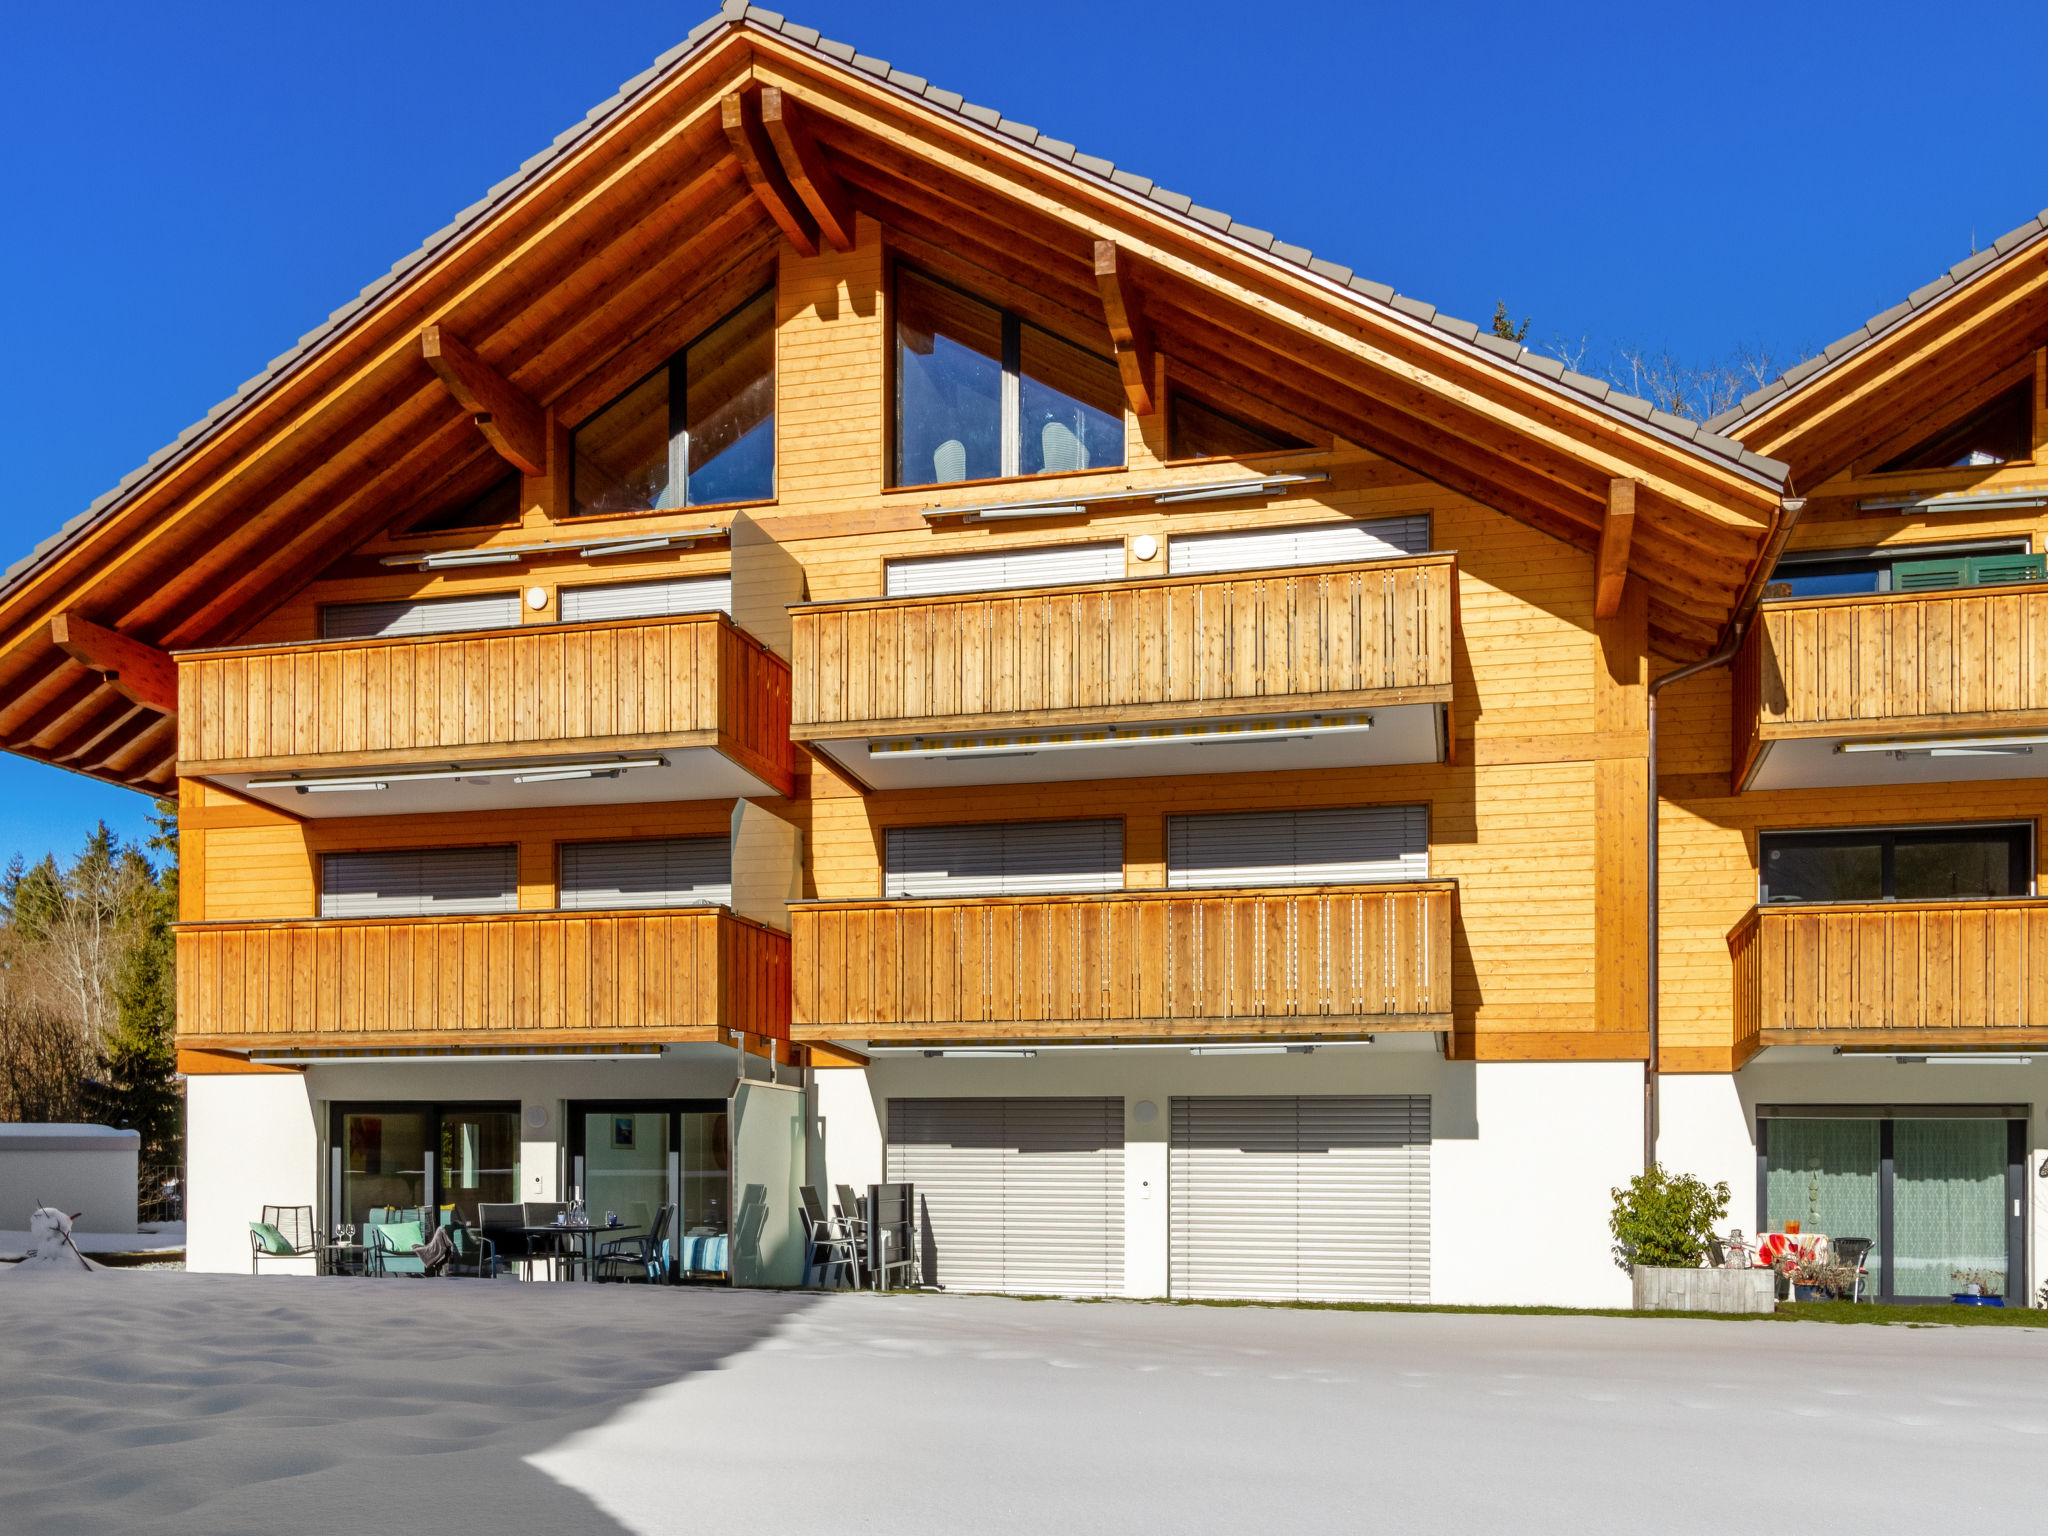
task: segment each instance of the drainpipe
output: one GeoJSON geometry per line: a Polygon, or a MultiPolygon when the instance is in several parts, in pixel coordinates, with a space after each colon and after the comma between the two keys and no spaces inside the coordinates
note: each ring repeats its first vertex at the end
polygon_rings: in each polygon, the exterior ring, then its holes
{"type": "Polygon", "coordinates": [[[1644,1167],[1647,1172],[1655,1163],[1659,1125],[1658,1064],[1660,1046],[1659,891],[1658,695],[1665,688],[1729,663],[1739,650],[1760,602],[1764,585],[1775,566],[1805,504],[1804,498],[1782,498],[1780,509],[1739,600],[1722,645],[1710,656],[1655,678],[1647,686],[1647,745],[1648,802],[1646,836],[1647,870],[1647,1047],[1644,1088],[1644,1167]]]}

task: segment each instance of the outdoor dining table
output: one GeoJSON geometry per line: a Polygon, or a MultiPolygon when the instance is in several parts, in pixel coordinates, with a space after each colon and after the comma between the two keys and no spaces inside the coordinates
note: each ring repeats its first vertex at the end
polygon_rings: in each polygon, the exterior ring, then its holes
{"type": "MultiPolygon", "coordinates": [[[[581,1255],[586,1279],[594,1280],[596,1240],[599,1235],[622,1237],[640,1229],[637,1224],[624,1223],[614,1226],[599,1224],[565,1224],[549,1223],[525,1226],[519,1229],[529,1235],[542,1234],[581,1239],[581,1255]]],[[[572,1262],[569,1278],[574,1279],[574,1266],[572,1262]]]]}
{"type": "Polygon", "coordinates": [[[1755,1262],[1757,1267],[1770,1267],[1790,1250],[1816,1262],[1826,1264],[1830,1256],[1829,1240],[1825,1235],[1805,1232],[1790,1234],[1783,1232],[1759,1233],[1755,1262]]]}

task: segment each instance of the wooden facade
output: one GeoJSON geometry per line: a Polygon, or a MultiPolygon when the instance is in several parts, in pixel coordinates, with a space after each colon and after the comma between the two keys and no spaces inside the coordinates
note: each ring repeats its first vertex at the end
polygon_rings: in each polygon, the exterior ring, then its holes
{"type": "Polygon", "coordinates": [[[1225,1035],[1311,1037],[1369,1031],[1450,1028],[1453,882],[1413,885],[816,903],[795,909],[791,934],[797,956],[793,1033],[798,1040],[850,1034],[877,1040],[975,1038],[1144,1039],[1225,1035]]]}
{"type": "Polygon", "coordinates": [[[246,647],[180,656],[180,771],[192,777],[234,772],[301,771],[412,763],[453,756],[497,759],[711,745],[786,794],[794,776],[789,731],[789,667],[720,612],[678,617],[516,628],[432,636],[246,647]]]}
{"type": "Polygon", "coordinates": [[[1156,577],[1118,583],[817,604],[795,612],[795,737],[810,740],[894,731],[1086,726],[1223,713],[1355,708],[1402,703],[1450,704],[1457,582],[1454,556],[1429,556],[1305,570],[1262,570],[1222,576],[1156,577]]]}
{"type": "Polygon", "coordinates": [[[304,1047],[369,1048],[595,1044],[640,1041],[726,1040],[730,1031],[788,1039],[789,937],[717,907],[694,910],[507,914],[487,916],[183,924],[177,931],[179,1045],[186,1048],[304,1047]]]}

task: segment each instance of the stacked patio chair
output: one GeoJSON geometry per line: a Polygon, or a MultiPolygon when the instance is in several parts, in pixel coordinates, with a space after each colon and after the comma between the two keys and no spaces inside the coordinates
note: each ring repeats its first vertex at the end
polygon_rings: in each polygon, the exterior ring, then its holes
{"type": "Polygon", "coordinates": [[[286,1206],[264,1205],[260,1222],[250,1223],[251,1273],[258,1273],[261,1260],[318,1257],[318,1237],[312,1206],[286,1206]]]}
{"type": "Polygon", "coordinates": [[[799,1191],[805,1219],[807,1241],[806,1260],[806,1284],[815,1272],[824,1282],[835,1269],[848,1286],[858,1289],[858,1251],[852,1235],[828,1213],[823,1198],[815,1188],[805,1185],[799,1191]]]}
{"type": "Polygon", "coordinates": [[[864,1203],[851,1186],[840,1184],[833,1186],[836,1198],[835,1210],[841,1229],[853,1241],[855,1258],[855,1283],[857,1287],[861,1284],[860,1257],[865,1251],[866,1236],[864,1203]]]}

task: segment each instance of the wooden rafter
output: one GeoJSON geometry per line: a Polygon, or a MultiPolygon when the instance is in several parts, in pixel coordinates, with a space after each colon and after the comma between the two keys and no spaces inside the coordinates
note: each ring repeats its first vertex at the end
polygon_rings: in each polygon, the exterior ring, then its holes
{"type": "Polygon", "coordinates": [[[128,699],[165,714],[175,714],[178,704],[176,665],[167,653],[154,646],[108,628],[75,613],[66,612],[50,621],[51,641],[72,658],[93,671],[128,699]]]}
{"type": "Polygon", "coordinates": [[[803,119],[800,106],[775,86],[766,86],[761,93],[761,120],[787,179],[827,240],[837,249],[845,253],[854,250],[856,236],[853,209],[844,184],[829,165],[803,119]]]}
{"type": "Polygon", "coordinates": [[[754,194],[789,241],[804,257],[815,256],[819,251],[818,224],[789,181],[763,127],[754,95],[738,90],[721,98],[721,119],[724,132],[754,194]]]}
{"type": "Polygon", "coordinates": [[[1629,570],[1630,554],[1636,519],[1637,483],[1631,479],[1615,478],[1610,486],[1607,514],[1601,529],[1597,556],[1595,618],[1613,618],[1620,614],[1629,570]]]}
{"type": "Polygon", "coordinates": [[[543,410],[460,340],[435,323],[421,330],[421,354],[460,405],[473,414],[475,424],[502,457],[529,476],[545,475],[547,464],[545,418],[543,410]]]}
{"type": "Polygon", "coordinates": [[[1160,409],[1164,402],[1153,397],[1153,346],[1129,260],[1121,255],[1115,241],[1097,240],[1094,244],[1094,273],[1128,404],[1134,415],[1147,418],[1160,409]]]}

